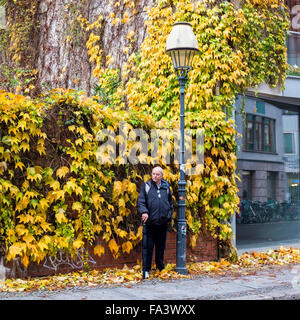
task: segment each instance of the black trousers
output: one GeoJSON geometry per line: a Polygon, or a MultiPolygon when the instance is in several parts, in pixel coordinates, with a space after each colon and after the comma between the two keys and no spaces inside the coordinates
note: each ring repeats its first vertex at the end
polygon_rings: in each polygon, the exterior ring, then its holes
{"type": "Polygon", "coordinates": [[[147,245],[147,256],[145,266],[145,271],[150,271],[152,262],[153,253],[154,245],[155,247],[155,259],[156,267],[160,270],[164,269],[164,252],[166,243],[167,227],[167,223],[159,226],[146,225],[147,245]]]}

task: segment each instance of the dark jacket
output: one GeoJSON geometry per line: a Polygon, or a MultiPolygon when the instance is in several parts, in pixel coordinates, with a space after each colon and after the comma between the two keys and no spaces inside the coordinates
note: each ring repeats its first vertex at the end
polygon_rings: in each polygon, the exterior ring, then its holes
{"type": "Polygon", "coordinates": [[[161,225],[170,221],[172,217],[173,207],[172,195],[169,183],[162,179],[160,189],[160,199],[158,193],[158,188],[155,182],[151,178],[147,183],[151,182],[150,183],[151,186],[147,194],[146,191],[146,182],[142,186],[138,197],[137,204],[137,209],[140,214],[147,213],[149,217],[146,224],[155,225],[161,225]]]}

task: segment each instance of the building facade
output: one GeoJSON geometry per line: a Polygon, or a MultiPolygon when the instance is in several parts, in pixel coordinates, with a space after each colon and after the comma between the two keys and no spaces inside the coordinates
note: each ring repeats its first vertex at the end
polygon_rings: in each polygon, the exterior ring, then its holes
{"type": "Polygon", "coordinates": [[[245,97],[237,97],[236,102],[235,122],[237,131],[241,133],[243,137],[237,139],[238,148],[237,161],[238,170],[241,180],[238,184],[241,203],[241,210],[237,214],[232,224],[234,233],[233,243],[239,249],[259,246],[293,244],[300,245],[300,177],[299,173],[300,141],[300,17],[300,0],[290,0],[286,2],[290,11],[290,30],[287,36],[287,57],[290,68],[283,88],[270,88],[267,84],[262,84],[255,88],[249,88],[245,97]]]}
{"type": "Polygon", "coordinates": [[[249,88],[244,102],[241,97],[237,97],[235,119],[238,132],[242,133],[243,137],[237,139],[238,149],[238,172],[242,180],[239,184],[239,195],[241,199],[249,199],[255,201],[267,202],[269,200],[284,201],[299,198],[298,186],[299,166],[299,116],[300,94],[300,0],[288,0],[287,4],[290,12],[290,28],[287,39],[287,56],[290,69],[283,90],[279,87],[271,89],[267,84],[262,84],[256,88],[249,88]],[[242,114],[243,105],[245,106],[242,114]]]}
{"type": "Polygon", "coordinates": [[[242,138],[237,138],[238,150],[238,172],[242,181],[238,183],[239,191],[239,195],[242,200],[246,199],[255,201],[266,202],[270,200],[285,201],[287,196],[286,181],[287,177],[285,172],[284,155],[283,125],[282,110],[276,107],[271,104],[258,99],[250,98],[246,98],[244,113],[241,115],[242,102],[242,98],[238,98],[236,102],[237,109],[235,117],[237,130],[242,133],[242,138]]]}

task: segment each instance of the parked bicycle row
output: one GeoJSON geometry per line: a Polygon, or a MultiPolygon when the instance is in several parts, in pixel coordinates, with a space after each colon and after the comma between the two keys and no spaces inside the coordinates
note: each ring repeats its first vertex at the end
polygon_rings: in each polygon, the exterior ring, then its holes
{"type": "Polygon", "coordinates": [[[300,203],[292,202],[278,202],[273,200],[264,203],[255,201],[247,200],[242,200],[240,204],[240,212],[236,216],[236,222],[239,224],[262,223],[268,222],[285,221],[297,220],[300,219],[300,203]]]}

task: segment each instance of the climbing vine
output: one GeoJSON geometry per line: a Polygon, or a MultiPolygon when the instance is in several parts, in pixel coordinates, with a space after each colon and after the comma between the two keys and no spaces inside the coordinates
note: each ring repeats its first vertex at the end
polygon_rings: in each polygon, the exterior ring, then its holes
{"type": "MultiPolygon", "coordinates": [[[[127,137],[128,147],[124,150],[128,157],[136,142],[132,135],[134,128],[142,128],[149,133],[151,129],[174,128],[172,123],[156,122],[148,115],[125,111],[115,111],[78,92],[69,90],[54,90],[45,96],[33,100],[27,97],[6,92],[0,92],[0,219],[0,244],[7,253],[8,260],[20,257],[22,262],[26,267],[31,261],[40,262],[48,255],[55,255],[59,249],[74,255],[83,246],[88,243],[94,247],[94,253],[102,256],[105,252],[105,248],[97,239],[103,239],[107,244],[112,255],[116,258],[123,253],[129,253],[141,241],[142,229],[139,216],[136,211],[136,202],[140,184],[150,178],[151,167],[146,163],[152,163],[153,159],[147,154],[138,153],[139,163],[124,162],[122,153],[116,154],[116,161],[104,163],[99,160],[106,156],[110,160],[110,150],[99,152],[99,130],[106,129],[115,134],[118,149],[125,138],[119,132],[120,121],[125,121],[128,128],[127,137]]],[[[189,177],[187,187],[187,222],[189,229],[189,245],[194,246],[200,232],[204,232],[203,225],[215,237],[226,242],[231,233],[226,220],[236,209],[237,200],[235,180],[234,130],[231,123],[226,121],[222,113],[211,114],[204,110],[201,115],[188,114],[188,118],[196,128],[202,127],[205,131],[204,147],[206,156],[203,174],[189,177]]],[[[167,166],[163,164],[165,178],[171,183],[175,208],[171,228],[176,228],[176,204],[179,173],[176,165],[167,166]]],[[[171,155],[174,156],[174,146],[171,142],[171,155]]]]}
{"type": "Polygon", "coordinates": [[[19,93],[28,94],[35,89],[35,85],[37,74],[37,70],[33,68],[36,52],[37,45],[36,44],[39,25],[37,17],[39,1],[37,0],[32,1],[26,0],[19,1],[11,0],[1,0],[0,4],[5,7],[8,28],[2,32],[4,33],[4,37],[0,40],[0,50],[4,52],[7,56],[6,60],[10,62],[0,66],[0,73],[2,85],[1,87],[19,93]]]}
{"type": "MultiPolygon", "coordinates": [[[[34,100],[2,91],[0,95],[1,131],[0,153],[1,169],[0,187],[1,191],[0,238],[1,246],[6,247],[8,261],[20,256],[24,265],[28,266],[30,261],[41,262],[46,255],[54,255],[60,249],[73,254],[86,243],[94,244],[94,252],[101,256],[104,252],[104,246],[95,244],[95,238],[98,234],[106,241],[112,253],[117,258],[121,252],[130,252],[141,238],[142,232],[137,219],[131,218],[134,204],[137,198],[135,179],[138,175],[134,168],[99,166],[96,156],[98,146],[97,131],[105,127],[116,128],[121,120],[127,120],[129,125],[135,119],[130,113],[119,115],[102,109],[102,105],[97,104],[94,100],[85,98],[75,92],[55,91],[43,98],[34,100]]],[[[150,124],[148,119],[138,119],[150,124]]]]}
{"type": "MultiPolygon", "coordinates": [[[[200,128],[204,130],[204,161],[199,174],[187,176],[187,218],[189,245],[195,246],[199,233],[207,231],[223,245],[230,248],[232,231],[229,220],[238,208],[236,165],[236,132],[232,121],[227,119],[223,109],[232,110],[236,94],[265,81],[271,85],[282,84],[287,68],[285,50],[285,32],[288,27],[287,15],[281,0],[242,0],[237,5],[229,2],[208,0],[201,1],[157,0],[154,6],[148,9],[146,25],[147,35],[139,50],[135,50],[136,35],[133,30],[128,30],[124,52],[129,61],[120,70],[115,68],[112,56],[103,54],[101,39],[103,32],[103,16],[92,22],[80,14],[76,20],[87,34],[87,49],[93,69],[93,75],[98,81],[95,91],[95,97],[89,98],[77,91],[58,89],[35,99],[0,91],[0,192],[0,242],[6,251],[9,260],[20,256],[25,267],[32,261],[41,262],[46,255],[55,255],[59,248],[73,254],[87,242],[94,246],[94,254],[104,255],[104,247],[96,242],[98,237],[105,240],[115,259],[122,253],[128,253],[141,241],[142,231],[135,207],[139,185],[150,177],[150,168],[154,163],[150,156],[140,154],[140,164],[124,164],[118,154],[115,164],[100,165],[97,156],[98,141],[97,134],[100,129],[106,129],[114,133],[119,144],[123,142],[117,128],[122,120],[129,124],[129,131],[141,127],[149,133],[151,129],[169,129],[170,133],[179,127],[179,90],[171,59],[165,54],[165,44],[174,22],[183,20],[190,22],[198,40],[200,53],[194,59],[186,89],[186,127],[192,131],[200,128]]],[[[136,13],[136,1],[121,0],[110,4],[113,9],[108,19],[113,26],[126,25],[136,13]]],[[[160,158],[160,164],[164,167],[165,177],[171,184],[176,210],[179,169],[177,164],[165,165],[160,158]]],[[[36,2],[20,1],[5,1],[9,6],[28,5],[32,18],[36,11],[36,2]]],[[[15,49],[27,42],[18,37],[21,33],[17,29],[11,32],[10,43],[15,49]]],[[[176,213],[170,226],[176,230],[176,213]]],[[[22,62],[16,49],[15,63],[22,62]]],[[[175,147],[171,144],[171,157],[174,157],[175,147]]],[[[132,138],[127,147],[135,145],[132,138]]]]}

